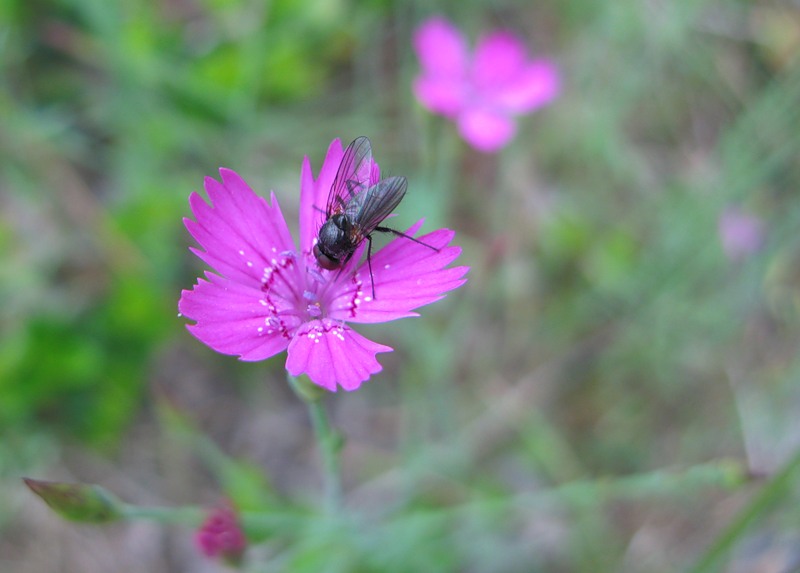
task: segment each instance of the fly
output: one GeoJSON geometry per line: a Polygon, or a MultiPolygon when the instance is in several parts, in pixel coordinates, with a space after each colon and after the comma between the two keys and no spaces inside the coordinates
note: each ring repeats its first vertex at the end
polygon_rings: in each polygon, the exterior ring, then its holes
{"type": "Polygon", "coordinates": [[[338,269],[347,263],[364,240],[368,240],[367,259],[372,289],[372,298],[375,299],[375,289],[371,264],[372,234],[376,232],[391,233],[418,243],[438,252],[438,249],[402,232],[380,225],[400,203],[407,190],[407,178],[400,176],[393,176],[370,185],[373,166],[371,144],[367,137],[360,136],[347,146],[328,196],[324,222],[319,230],[318,239],[313,248],[314,255],[322,268],[330,270],[338,269]]]}

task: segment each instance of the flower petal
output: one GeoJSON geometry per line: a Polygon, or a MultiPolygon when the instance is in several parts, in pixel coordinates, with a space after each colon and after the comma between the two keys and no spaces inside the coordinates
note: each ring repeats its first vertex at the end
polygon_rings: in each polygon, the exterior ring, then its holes
{"type": "Polygon", "coordinates": [[[191,234],[204,250],[192,250],[202,259],[219,273],[233,280],[255,287],[260,286],[262,273],[280,253],[295,251],[295,246],[276,198],[272,194],[269,204],[264,198],[257,196],[238,174],[228,169],[220,169],[222,182],[207,177],[204,184],[212,204],[208,204],[196,193],[192,193],[189,199],[191,208],[196,220],[185,219],[184,223],[191,234]]]}
{"type": "Polygon", "coordinates": [[[299,226],[301,251],[310,252],[318,231],[324,221],[328,195],[334,180],[343,156],[343,151],[341,140],[336,138],[330,144],[318,176],[315,180],[314,178],[310,160],[306,155],[302,164],[300,186],[300,217],[299,226]]]}
{"type": "Polygon", "coordinates": [[[416,99],[429,111],[453,118],[465,104],[467,95],[466,86],[464,80],[444,77],[423,76],[415,79],[413,83],[413,89],[416,99]]]}
{"type": "Polygon", "coordinates": [[[423,75],[430,75],[434,77],[444,77],[457,78],[465,76],[467,69],[468,52],[465,38],[450,22],[441,17],[433,17],[422,23],[417,29],[413,38],[413,45],[421,65],[423,75]]]}
{"type": "Polygon", "coordinates": [[[492,33],[481,38],[476,46],[472,72],[472,76],[477,88],[483,92],[490,93],[499,86],[512,80],[524,69],[526,57],[526,49],[522,40],[512,33],[502,31],[492,33]]]}
{"type": "Polygon", "coordinates": [[[304,373],[315,383],[331,391],[337,391],[337,384],[348,391],[355,390],[373,374],[383,369],[374,356],[378,353],[392,351],[391,348],[371,341],[343,324],[326,318],[306,323],[300,327],[289,344],[286,370],[295,377],[304,373]]]}
{"type": "Polygon", "coordinates": [[[286,332],[291,326],[281,324],[262,303],[262,292],[208,272],[208,280],[199,279],[192,291],[182,291],[179,307],[180,313],[196,323],[192,325],[187,325],[187,329],[199,340],[213,349],[224,354],[239,355],[242,360],[250,361],[263,360],[287,348],[290,337],[286,332]]]}
{"type": "Polygon", "coordinates": [[[757,252],[762,246],[765,240],[766,229],[762,220],[756,216],[734,206],[729,206],[720,215],[718,221],[718,232],[724,253],[731,261],[740,261],[757,252]]]}
{"type": "MultiPolygon", "coordinates": [[[[462,248],[448,245],[455,233],[447,229],[441,229],[418,238],[424,243],[439,250],[435,250],[404,237],[397,237],[372,256],[372,270],[375,292],[374,299],[367,260],[361,262],[355,274],[339,283],[337,296],[329,305],[331,317],[358,323],[383,322],[417,315],[413,310],[443,298],[445,293],[463,284],[467,280],[462,278],[469,268],[464,266],[449,268],[444,268],[459,256],[462,248]]],[[[421,227],[421,220],[405,232],[411,236],[421,227]]]]}
{"type": "Polygon", "coordinates": [[[541,59],[528,64],[518,75],[502,85],[498,86],[496,93],[490,98],[491,102],[510,113],[524,113],[532,111],[549,103],[560,94],[560,79],[557,66],[549,60],[541,59]]]}
{"type": "Polygon", "coordinates": [[[485,152],[494,152],[506,145],[514,136],[516,129],[514,121],[507,115],[479,107],[466,109],[458,118],[458,129],[463,138],[476,149],[485,152]]]}

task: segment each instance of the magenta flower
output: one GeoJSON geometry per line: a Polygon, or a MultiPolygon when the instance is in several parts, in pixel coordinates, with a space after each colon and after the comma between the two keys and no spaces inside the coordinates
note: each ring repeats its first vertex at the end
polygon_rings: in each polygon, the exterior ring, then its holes
{"type": "MultiPolygon", "coordinates": [[[[218,352],[239,356],[242,361],[259,361],[288,349],[286,370],[295,376],[305,373],[314,383],[334,392],[338,386],[352,391],[382,368],[375,355],[393,349],[369,340],[350,328],[349,323],[377,323],[417,315],[413,310],[442,298],[446,292],[463,285],[467,266],[444,268],[458,257],[462,249],[449,245],[455,232],[441,228],[418,238],[438,251],[399,236],[371,256],[375,294],[374,299],[366,260],[361,261],[365,245],[361,245],[350,260],[338,270],[321,269],[312,252],[323,219],[327,196],[344,153],[339,139],[332,141],[317,179],[313,177],[309,159],[305,157],[301,172],[299,248],[295,244],[273,193],[269,201],[256,195],[237,173],[220,168],[221,182],[207,177],[204,184],[212,205],[208,204],[195,192],[189,197],[195,220],[185,219],[186,227],[204,250],[191,250],[217,272],[206,272],[206,279],[199,279],[192,291],[183,290],[179,305],[180,313],[196,323],[186,326],[195,337],[218,352]]],[[[413,236],[422,226],[422,219],[404,232],[413,236]]],[[[378,165],[372,167],[371,185],[379,180],[378,165]]]]}
{"type": "Polygon", "coordinates": [[[234,563],[239,562],[247,546],[247,540],[241,528],[237,514],[233,507],[226,503],[209,511],[205,520],[201,526],[195,533],[195,544],[199,551],[208,558],[219,558],[234,563]]]}
{"type": "Polygon", "coordinates": [[[414,35],[413,42],[422,70],[412,86],[417,99],[429,110],[454,120],[462,137],[476,149],[486,152],[493,152],[505,146],[516,132],[515,116],[531,112],[549,103],[560,94],[560,82],[557,67],[548,59],[527,60],[525,44],[516,36],[506,31],[494,32],[481,38],[471,58],[465,38],[450,22],[440,17],[434,17],[421,24],[414,35]]]}
{"type": "Polygon", "coordinates": [[[738,261],[742,260],[758,251],[762,246],[765,234],[763,224],[759,218],[736,207],[727,207],[720,215],[718,221],[718,231],[724,253],[731,261],[738,261]]]}

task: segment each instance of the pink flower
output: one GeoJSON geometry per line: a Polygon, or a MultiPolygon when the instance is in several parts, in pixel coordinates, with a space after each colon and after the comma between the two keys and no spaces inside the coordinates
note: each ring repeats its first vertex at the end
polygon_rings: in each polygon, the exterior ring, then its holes
{"type": "Polygon", "coordinates": [[[247,546],[247,542],[239,522],[237,514],[233,507],[226,503],[210,510],[204,522],[195,534],[195,543],[199,551],[205,556],[211,558],[220,558],[235,563],[240,560],[247,546]]]}
{"type": "Polygon", "coordinates": [[[473,56],[469,54],[465,38],[451,23],[440,17],[434,17],[424,22],[416,31],[413,41],[422,69],[413,86],[416,97],[426,108],[454,120],[462,137],[476,149],[486,152],[496,151],[508,143],[514,135],[516,128],[514,117],[533,111],[549,103],[559,94],[560,86],[558,70],[549,59],[527,60],[524,43],[510,32],[500,31],[484,36],[479,40],[473,56]]]}
{"type": "MultiPolygon", "coordinates": [[[[242,361],[259,361],[288,349],[286,369],[295,376],[305,373],[316,384],[335,392],[338,386],[351,391],[382,369],[375,354],[393,349],[369,340],[350,328],[347,323],[377,323],[417,315],[413,310],[442,298],[445,293],[463,284],[467,267],[444,268],[459,256],[461,248],[449,245],[455,232],[441,228],[418,238],[438,251],[398,236],[371,256],[375,295],[374,299],[366,260],[362,261],[366,240],[340,270],[322,270],[312,253],[324,215],[327,196],[344,153],[339,139],[332,141],[317,179],[313,177],[309,158],[304,159],[301,174],[299,250],[295,244],[273,193],[269,201],[256,195],[237,173],[220,168],[221,182],[207,177],[204,184],[212,205],[193,192],[189,201],[196,220],[185,219],[186,227],[204,250],[191,250],[217,272],[209,272],[189,291],[183,290],[179,305],[180,313],[196,323],[186,326],[194,336],[218,352],[239,356],[242,361]]],[[[422,226],[422,219],[404,232],[413,236],[422,226]]],[[[372,170],[372,184],[379,179],[377,163],[372,170]]]]}
{"type": "Polygon", "coordinates": [[[733,261],[742,260],[759,250],[763,243],[764,237],[763,223],[759,218],[736,207],[728,207],[720,214],[718,222],[718,230],[723,250],[726,256],[733,261]]]}

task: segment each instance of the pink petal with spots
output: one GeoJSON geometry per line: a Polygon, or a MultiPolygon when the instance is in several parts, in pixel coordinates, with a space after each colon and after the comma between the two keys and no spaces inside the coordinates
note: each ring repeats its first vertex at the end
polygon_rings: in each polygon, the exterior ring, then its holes
{"type": "Polygon", "coordinates": [[[339,322],[327,319],[306,322],[298,330],[289,345],[286,366],[287,371],[294,376],[305,374],[315,383],[331,391],[337,391],[337,385],[348,391],[355,390],[372,375],[383,369],[376,359],[376,353],[393,351],[390,347],[373,342],[339,322]]]}
{"type": "MultiPolygon", "coordinates": [[[[274,272],[279,262],[293,261],[294,244],[276,199],[273,195],[269,202],[259,196],[232,170],[220,169],[222,182],[206,177],[205,185],[211,204],[206,203],[196,192],[190,196],[190,205],[196,220],[185,219],[186,227],[203,249],[191,250],[221,275],[206,273],[207,280],[199,280],[191,291],[184,290],[179,301],[179,311],[196,324],[186,326],[198,339],[219,352],[240,356],[244,360],[260,360],[276,354],[288,346],[289,337],[270,325],[268,321],[275,311],[268,308],[262,288],[268,275],[274,272]]],[[[281,306],[281,289],[276,289],[274,298],[277,305],[281,306]]]]}
{"type": "MultiPolygon", "coordinates": [[[[351,280],[342,284],[341,292],[332,305],[331,317],[356,323],[376,323],[417,315],[413,310],[443,298],[447,292],[460,286],[467,280],[463,278],[469,267],[444,268],[459,256],[462,248],[448,245],[455,233],[447,229],[441,229],[417,238],[421,241],[439,250],[437,251],[403,237],[397,237],[372,256],[372,264],[375,293],[373,300],[368,266],[366,260],[361,262],[357,271],[359,287],[351,280]]],[[[405,232],[412,236],[421,227],[421,220],[405,232]]]]}
{"type": "Polygon", "coordinates": [[[187,325],[187,329],[198,339],[213,349],[224,354],[237,355],[243,360],[250,361],[263,360],[280,352],[287,348],[290,339],[281,329],[270,326],[270,312],[258,301],[263,298],[260,290],[251,288],[207,272],[208,281],[200,279],[191,291],[183,290],[179,303],[179,311],[189,319],[196,322],[192,325],[187,325]]]}
{"type": "Polygon", "coordinates": [[[269,204],[264,198],[257,196],[235,172],[221,168],[222,182],[206,177],[205,187],[211,201],[211,206],[196,193],[192,193],[189,199],[192,210],[196,220],[185,219],[184,223],[191,234],[204,250],[192,251],[219,273],[229,278],[255,287],[260,285],[260,278],[265,267],[270,265],[272,259],[287,251],[294,251],[295,246],[276,199],[272,194],[269,204]]]}
{"type": "Polygon", "coordinates": [[[310,160],[306,155],[304,159],[301,170],[300,189],[300,243],[302,252],[310,252],[313,242],[317,235],[318,231],[325,219],[325,211],[329,192],[337,172],[343,156],[343,148],[339,138],[332,141],[328,149],[318,176],[314,178],[310,160]]]}

